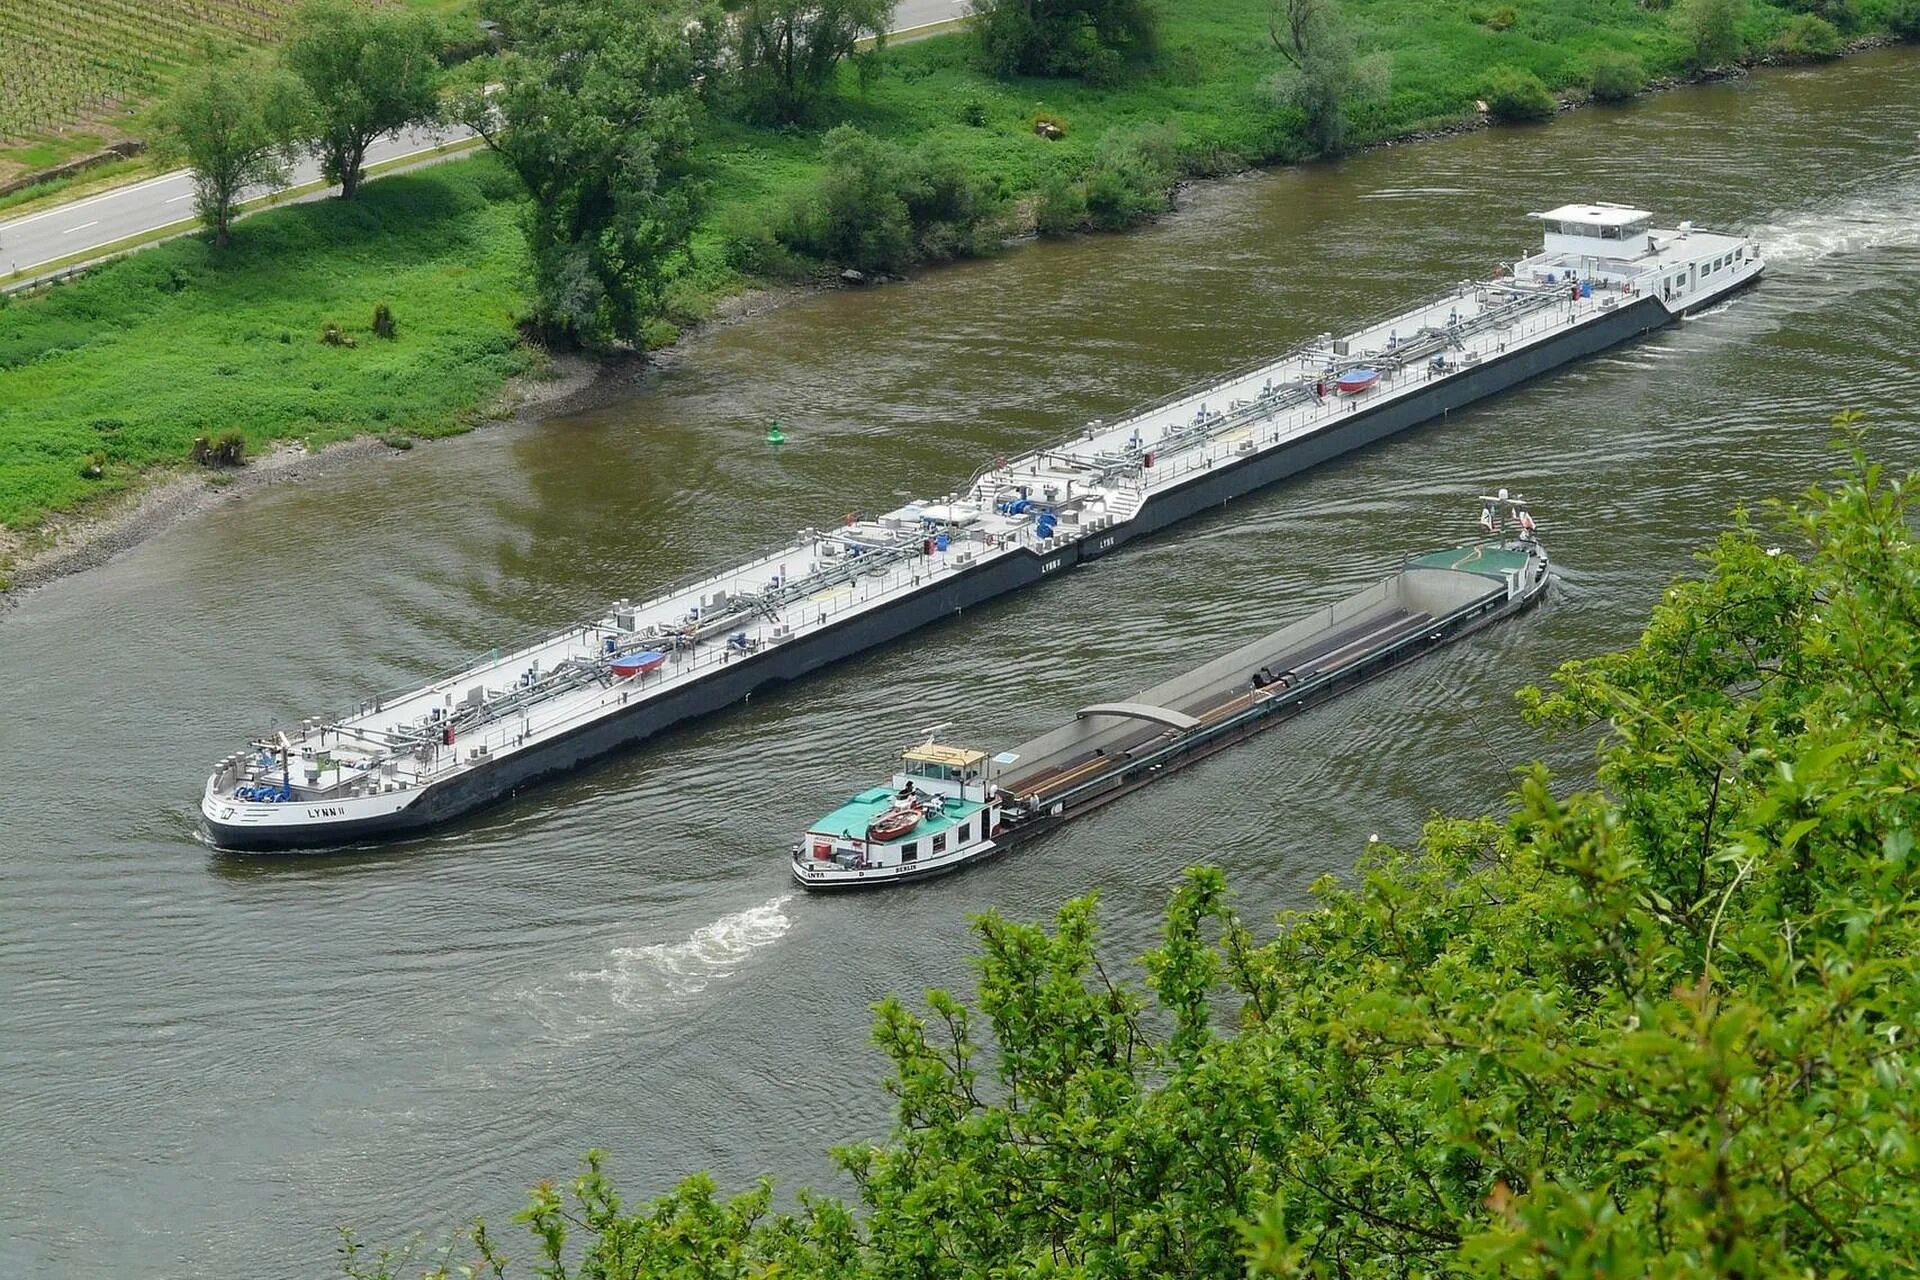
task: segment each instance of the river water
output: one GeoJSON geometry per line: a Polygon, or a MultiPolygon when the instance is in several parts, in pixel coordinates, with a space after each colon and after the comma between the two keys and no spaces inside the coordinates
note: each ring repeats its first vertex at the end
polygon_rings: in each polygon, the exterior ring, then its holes
{"type": "Polygon", "coordinates": [[[881,994],[969,984],[969,915],[992,908],[1031,918],[1098,886],[1115,954],[1142,950],[1183,864],[1220,862],[1252,915],[1304,903],[1315,879],[1347,870],[1371,834],[1404,842],[1431,811],[1475,812],[1497,802],[1513,765],[1542,752],[1577,779],[1591,747],[1534,739],[1509,694],[1564,659],[1627,643],[1662,586],[1733,507],[1801,489],[1832,466],[1825,420],[1838,407],[1869,411],[1888,460],[1919,464],[1920,56],[1890,53],[1501,130],[1204,186],[1166,223],[1136,235],[1031,246],[892,288],[822,295],[704,339],[627,401],[586,415],[473,436],[260,494],[29,597],[0,627],[0,1047],[0,1276],[323,1275],[339,1221],[388,1241],[485,1213],[500,1225],[530,1185],[600,1144],[635,1194],[704,1167],[733,1187],[762,1171],[837,1190],[828,1145],[881,1132],[889,1115],[867,1023],[881,994]],[[427,839],[354,856],[282,861],[223,860],[194,838],[194,803],[207,765],[266,722],[349,703],[515,634],[745,555],[806,525],[948,489],[976,466],[1193,379],[1399,306],[1528,249],[1527,211],[1578,198],[1612,198],[1759,235],[1773,261],[1764,285],[1716,311],[1183,525],[1122,555],[836,668],[427,839]],[[1089,701],[1123,696],[1386,574],[1401,553],[1469,535],[1479,492],[1501,483],[1534,496],[1561,578],[1545,607],[1254,740],[986,870],[874,897],[813,900],[788,887],[783,850],[807,819],[886,772],[896,749],[937,721],[957,740],[1003,746],[1089,701]],[[791,442],[771,450],[761,436],[777,417],[791,442]]]}

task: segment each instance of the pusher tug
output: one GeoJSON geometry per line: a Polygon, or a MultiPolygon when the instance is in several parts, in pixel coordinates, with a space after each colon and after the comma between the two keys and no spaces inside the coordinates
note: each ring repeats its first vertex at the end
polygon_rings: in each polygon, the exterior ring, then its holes
{"type": "Polygon", "coordinates": [[[1765,267],[1756,245],[1736,235],[1652,228],[1650,213],[1613,204],[1570,205],[1544,214],[1545,246],[1493,280],[1471,284],[1339,339],[1327,334],[1287,356],[1175,395],[1111,424],[1093,423],[1068,441],[982,468],[960,491],[833,528],[804,530],[796,543],[639,603],[621,599],[605,613],[416,688],[367,698],[346,714],[284,725],[217,763],[204,787],[200,811],[213,844],[236,851],[328,847],[420,831],[648,736],[1119,548],[1135,538],[1660,326],[1756,280],[1765,267]]]}
{"type": "Polygon", "coordinates": [[[1455,548],[1406,558],[1396,576],[1123,702],[1084,706],[1066,724],[998,754],[934,742],[935,729],[907,752],[890,785],[861,792],[816,821],[791,851],[793,877],[815,891],[864,889],[935,877],[1001,853],[1430,651],[1531,606],[1546,591],[1550,564],[1524,500],[1503,490],[1483,500],[1482,527],[1492,536],[1455,548]]]}

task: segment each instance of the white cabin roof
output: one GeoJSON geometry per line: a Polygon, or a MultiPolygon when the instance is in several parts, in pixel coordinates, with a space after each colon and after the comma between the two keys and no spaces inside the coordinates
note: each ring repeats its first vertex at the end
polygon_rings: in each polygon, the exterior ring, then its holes
{"type": "Polygon", "coordinates": [[[1621,226],[1652,218],[1652,212],[1623,205],[1604,202],[1587,204],[1567,204],[1545,212],[1528,213],[1529,218],[1553,221],[1568,221],[1600,226],[1621,226]]]}

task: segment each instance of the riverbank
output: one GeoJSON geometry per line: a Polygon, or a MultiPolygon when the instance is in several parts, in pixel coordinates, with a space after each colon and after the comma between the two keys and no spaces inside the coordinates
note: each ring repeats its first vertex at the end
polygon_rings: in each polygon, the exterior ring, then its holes
{"type": "MultiPolygon", "coordinates": [[[[315,478],[343,466],[364,464],[382,456],[405,457],[420,449],[429,458],[433,447],[445,439],[363,435],[321,445],[286,441],[240,467],[228,469],[184,467],[151,470],[118,497],[83,512],[54,517],[24,536],[0,528],[0,562],[13,564],[8,590],[0,594],[0,613],[33,588],[94,567],[193,516],[272,487],[315,478]]],[[[624,392],[628,362],[570,354],[546,358],[536,369],[510,377],[472,422],[526,424],[548,414],[582,410],[624,392]]]]}
{"type": "MultiPolygon", "coordinates": [[[[142,506],[149,488],[171,491],[193,440],[239,430],[255,455],[270,456],[289,440],[309,457],[344,439],[457,434],[482,421],[501,386],[541,361],[517,340],[524,271],[516,188],[498,163],[485,156],[370,184],[358,202],[327,201],[248,218],[225,255],[193,240],[162,246],[0,311],[0,542],[0,577],[22,586],[98,560],[72,551],[96,524],[113,529],[105,547],[151,522],[118,514],[142,506]],[[399,324],[394,340],[374,336],[371,316],[386,303],[399,324]]],[[[941,37],[891,51],[885,76],[865,92],[849,82],[835,107],[806,130],[769,131],[713,120],[700,152],[710,205],[687,271],[670,289],[674,323],[657,327],[658,342],[838,278],[831,265],[783,262],[776,278],[759,259],[773,225],[820,182],[820,136],[830,124],[855,124],[904,148],[936,150],[997,187],[1010,235],[1031,230],[1036,193],[1098,165],[1117,148],[1153,144],[1167,159],[1166,182],[1301,158],[1299,123],[1260,89],[1274,69],[1260,2],[1229,0],[1204,12],[1171,15],[1155,70],[1119,86],[987,78],[972,66],[966,37],[941,37]],[[1031,128],[1038,115],[1057,121],[1065,136],[1049,141],[1031,128]]],[[[1355,3],[1356,24],[1396,62],[1392,93],[1354,110],[1353,139],[1367,146],[1486,126],[1474,98],[1487,65],[1518,65],[1577,101],[1585,71],[1600,50],[1630,48],[1655,84],[1680,81],[1685,52],[1665,18],[1630,3],[1603,5],[1604,20],[1568,28],[1571,1],[1551,0],[1521,16],[1428,13],[1421,22],[1402,0],[1355,3]]]]}

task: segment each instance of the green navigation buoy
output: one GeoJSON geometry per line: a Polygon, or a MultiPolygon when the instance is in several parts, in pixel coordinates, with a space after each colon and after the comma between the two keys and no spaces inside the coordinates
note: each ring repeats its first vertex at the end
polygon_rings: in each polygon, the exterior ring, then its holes
{"type": "Polygon", "coordinates": [[[769,427],[766,434],[766,440],[769,445],[776,445],[784,443],[786,438],[776,420],[769,427]]]}

